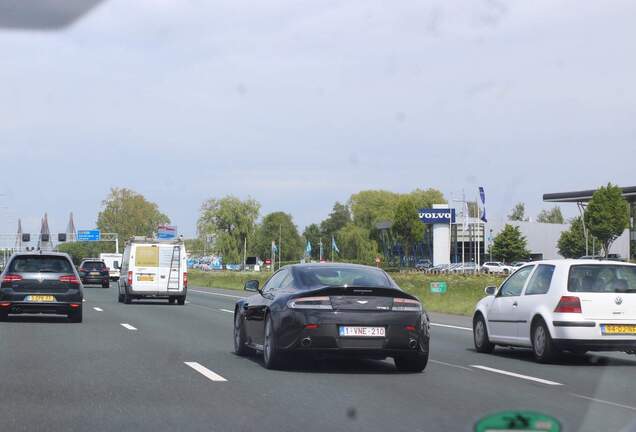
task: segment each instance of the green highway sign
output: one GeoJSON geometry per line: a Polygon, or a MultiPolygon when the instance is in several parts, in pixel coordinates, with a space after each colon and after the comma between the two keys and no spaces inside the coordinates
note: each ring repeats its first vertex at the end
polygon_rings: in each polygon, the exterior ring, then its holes
{"type": "Polygon", "coordinates": [[[506,411],[490,415],[481,419],[476,423],[474,432],[520,431],[553,432],[558,432],[562,431],[560,422],[554,418],[547,415],[535,412],[525,411],[506,411]]]}
{"type": "Polygon", "coordinates": [[[430,289],[431,293],[437,293],[442,294],[447,292],[447,283],[445,282],[431,282],[430,285],[430,289]]]}

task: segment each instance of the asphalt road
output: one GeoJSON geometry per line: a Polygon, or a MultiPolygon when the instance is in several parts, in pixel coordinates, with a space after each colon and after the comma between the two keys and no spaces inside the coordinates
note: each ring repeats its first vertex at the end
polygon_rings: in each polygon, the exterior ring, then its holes
{"type": "Polygon", "coordinates": [[[558,365],[541,365],[534,363],[528,350],[499,349],[492,356],[474,352],[469,318],[433,314],[431,360],[424,374],[398,373],[391,362],[344,359],[327,359],[299,364],[286,371],[271,371],[264,369],[259,358],[239,358],[232,353],[232,313],[234,301],[242,292],[191,287],[185,307],[152,301],[127,305],[116,303],[116,290],[87,287],[83,324],[72,324],[58,317],[10,317],[9,321],[0,323],[0,430],[51,431],[165,431],[369,431],[470,431],[475,421],[487,413],[513,408],[544,412],[560,419],[566,431],[619,431],[636,419],[636,357],[619,354],[590,355],[582,358],[567,357],[558,365]]]}

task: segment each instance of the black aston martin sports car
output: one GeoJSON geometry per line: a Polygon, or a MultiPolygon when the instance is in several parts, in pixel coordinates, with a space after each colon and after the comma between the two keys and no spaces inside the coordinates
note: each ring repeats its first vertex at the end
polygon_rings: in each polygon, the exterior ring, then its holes
{"type": "Polygon", "coordinates": [[[256,279],[245,283],[245,290],[257,293],[236,303],[234,321],[234,347],[237,355],[247,355],[257,351],[263,351],[264,363],[267,368],[278,368],[283,366],[286,355],[293,352],[345,354],[368,358],[382,359],[392,357],[398,370],[420,372],[426,367],[429,353],[429,319],[417,298],[401,290],[385,271],[373,267],[345,264],[293,264],[282,268],[261,287],[256,279]]]}

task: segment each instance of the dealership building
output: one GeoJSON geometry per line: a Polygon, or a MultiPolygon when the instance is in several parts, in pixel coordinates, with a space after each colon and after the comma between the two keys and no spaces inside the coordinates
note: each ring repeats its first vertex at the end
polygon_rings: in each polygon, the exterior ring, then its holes
{"type": "MultiPolygon", "coordinates": [[[[526,221],[510,221],[503,218],[485,223],[477,218],[464,218],[458,213],[455,218],[455,210],[449,209],[448,205],[437,205],[430,211],[449,212],[446,216],[450,219],[452,213],[452,220],[444,218],[438,221],[426,219],[433,227],[425,232],[423,255],[436,265],[451,262],[484,262],[490,260],[488,252],[492,240],[507,225],[517,226],[527,242],[527,247],[530,252],[530,258],[534,260],[562,258],[558,250],[558,241],[562,233],[570,229],[570,224],[555,224],[526,221]]],[[[610,252],[623,258],[636,259],[636,231],[634,225],[636,218],[636,187],[622,188],[622,195],[629,202],[630,218],[629,228],[612,244],[610,252]]],[[[577,205],[582,212],[596,190],[586,190],[573,192],[549,193],[543,195],[543,201],[554,203],[569,203],[577,205]]],[[[597,255],[602,253],[600,244],[592,240],[591,235],[588,244],[588,255],[597,255]]]]}

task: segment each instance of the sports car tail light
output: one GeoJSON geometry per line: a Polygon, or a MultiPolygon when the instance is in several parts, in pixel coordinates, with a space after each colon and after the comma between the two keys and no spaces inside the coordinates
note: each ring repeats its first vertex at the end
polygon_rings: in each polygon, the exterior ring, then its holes
{"type": "Polygon", "coordinates": [[[556,307],[554,312],[559,313],[582,313],[581,303],[579,298],[575,296],[562,296],[559,302],[556,307]]]}
{"type": "Polygon", "coordinates": [[[407,325],[406,327],[405,325],[405,329],[408,331],[409,331],[413,332],[416,331],[416,326],[412,325],[407,325]]]}
{"type": "Polygon", "coordinates": [[[4,283],[8,283],[21,281],[23,279],[21,275],[17,274],[8,274],[6,275],[5,275],[2,281],[4,283]]]}
{"type": "Polygon", "coordinates": [[[286,305],[291,309],[316,309],[333,310],[330,299],[327,295],[322,297],[306,297],[296,298],[289,301],[286,305]]]}
{"type": "Polygon", "coordinates": [[[0,302],[0,307],[5,308],[9,307],[11,306],[11,302],[0,302]]]}
{"type": "Polygon", "coordinates": [[[421,311],[422,309],[421,305],[419,301],[413,299],[403,298],[394,298],[393,301],[392,311],[421,311]]]}
{"type": "Polygon", "coordinates": [[[74,275],[62,275],[64,276],[60,276],[58,280],[63,283],[79,285],[80,283],[79,279],[74,275]]]}

